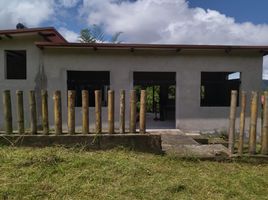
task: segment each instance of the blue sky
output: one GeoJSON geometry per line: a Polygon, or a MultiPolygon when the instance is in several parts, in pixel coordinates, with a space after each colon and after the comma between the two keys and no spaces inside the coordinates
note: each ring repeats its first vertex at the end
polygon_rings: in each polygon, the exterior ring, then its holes
{"type": "MultiPolygon", "coordinates": [[[[0,29],[7,29],[14,28],[18,22],[24,23],[29,27],[54,26],[68,41],[77,42],[80,30],[84,28],[90,27],[94,24],[101,25],[106,35],[111,35],[122,30],[123,33],[120,38],[123,42],[134,43],[193,44],[258,45],[268,45],[268,0],[0,0],[0,29]]],[[[264,58],[264,78],[268,79],[268,59],[264,58]]]]}
{"type": "Polygon", "coordinates": [[[216,10],[228,16],[234,17],[237,22],[244,22],[248,21],[252,22],[256,24],[268,23],[268,1],[266,0],[189,0],[190,6],[191,7],[201,7],[205,9],[211,9],[216,10]]]}

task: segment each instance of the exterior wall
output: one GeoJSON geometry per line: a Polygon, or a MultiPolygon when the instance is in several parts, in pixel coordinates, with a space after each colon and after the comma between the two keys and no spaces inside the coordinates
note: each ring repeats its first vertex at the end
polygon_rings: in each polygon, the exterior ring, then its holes
{"type": "MultiPolygon", "coordinates": [[[[119,101],[119,90],[124,89],[128,91],[133,88],[133,71],[154,71],[159,72],[163,71],[176,72],[176,127],[185,130],[197,131],[216,130],[226,130],[228,123],[229,107],[200,107],[200,93],[201,71],[236,71],[241,72],[241,82],[242,80],[241,90],[251,91],[254,90],[260,91],[261,87],[262,73],[262,57],[259,55],[247,55],[243,56],[238,54],[229,55],[224,53],[220,54],[211,53],[203,54],[171,53],[125,52],[109,52],[76,49],[63,49],[59,50],[55,49],[46,49],[44,52],[44,58],[45,74],[49,77],[48,86],[49,93],[57,89],[62,90],[63,104],[63,111],[66,112],[67,102],[66,104],[67,88],[67,70],[109,71],[110,71],[110,87],[116,91],[115,102],[119,101]]],[[[81,125],[81,108],[76,108],[77,121],[77,125],[81,125]]],[[[90,114],[91,128],[94,128],[93,124],[94,120],[94,108],[90,108],[90,114]]],[[[103,118],[105,122],[107,121],[107,108],[103,108],[103,118]]],[[[116,121],[118,121],[119,104],[117,103],[115,108],[116,112],[116,121]]],[[[66,122],[66,115],[64,114],[64,121],[66,122]]],[[[129,116],[127,108],[126,116],[129,116]]],[[[105,128],[107,123],[103,123],[105,128]]],[[[127,101],[129,97],[127,92],[127,101]]],[[[52,99],[50,103],[52,106],[52,99]]],[[[51,115],[50,119],[53,119],[51,115]]]]}
{"type": "MultiPolygon", "coordinates": [[[[49,92],[49,109],[51,129],[53,126],[53,107],[52,94],[54,90],[62,90],[63,123],[67,121],[66,113],[67,104],[66,100],[67,94],[67,70],[104,71],[110,71],[110,88],[115,89],[115,112],[116,110],[115,119],[118,123],[119,107],[119,89],[126,89],[126,102],[129,98],[128,91],[133,88],[133,71],[172,72],[176,72],[176,127],[185,130],[197,131],[214,130],[226,130],[228,123],[229,107],[200,107],[200,93],[201,71],[237,71],[241,72],[241,90],[251,91],[254,90],[261,91],[262,69],[262,55],[258,55],[233,53],[230,54],[209,52],[200,54],[183,52],[178,53],[165,51],[156,53],[141,51],[130,52],[126,50],[118,51],[114,51],[102,50],[94,51],[90,49],[48,49],[40,50],[34,45],[34,41],[41,40],[37,37],[24,36],[23,39],[15,38],[8,40],[0,40],[0,91],[7,89],[12,90],[13,118],[14,127],[16,130],[16,111],[15,90],[21,90],[25,91],[24,97],[25,105],[25,126],[29,128],[29,120],[28,91],[33,89],[37,91],[37,96],[39,123],[41,119],[40,112],[40,89],[47,88],[49,92]],[[27,51],[27,80],[5,80],[5,65],[4,50],[25,50],[27,51]],[[42,65],[44,68],[44,73],[42,73],[42,65]]],[[[77,126],[81,126],[81,108],[76,108],[76,122],[77,126]]],[[[90,108],[90,128],[94,129],[94,108],[90,108]]],[[[104,130],[107,126],[107,107],[103,107],[104,130]]],[[[3,129],[3,116],[1,113],[0,118],[0,128],[3,129]]],[[[3,108],[2,98],[0,98],[0,109],[2,114],[3,108]]],[[[126,117],[128,118],[129,114],[129,110],[127,106],[126,117]]],[[[119,126],[116,122],[116,128],[119,126]]]]}
{"type": "MultiPolygon", "coordinates": [[[[24,90],[24,104],[25,102],[24,110],[26,123],[25,124],[26,127],[29,127],[29,115],[28,92],[30,90],[36,90],[40,87],[38,75],[39,76],[39,72],[42,60],[42,56],[40,50],[35,46],[34,42],[41,39],[40,37],[28,36],[21,37],[14,37],[11,39],[4,39],[0,40],[0,91],[7,90],[11,90],[12,105],[13,125],[15,130],[17,127],[16,120],[17,122],[16,111],[16,90],[24,90]],[[27,72],[26,80],[9,80],[5,78],[5,50],[26,50],[26,55],[27,59],[26,63],[27,67],[27,72]]],[[[3,105],[2,98],[0,98],[0,127],[2,130],[3,126],[3,105]]],[[[40,111],[39,113],[39,119],[40,117],[40,111]]]]}

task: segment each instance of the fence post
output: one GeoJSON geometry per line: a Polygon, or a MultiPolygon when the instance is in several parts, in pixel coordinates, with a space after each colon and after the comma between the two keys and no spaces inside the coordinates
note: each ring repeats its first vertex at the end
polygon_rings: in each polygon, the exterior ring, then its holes
{"type": "Polygon", "coordinates": [[[141,90],[140,103],[140,114],[139,116],[140,120],[139,118],[140,124],[140,133],[144,134],[145,132],[146,134],[146,90],[141,90]]]}
{"type": "Polygon", "coordinates": [[[49,128],[48,113],[48,95],[47,90],[43,90],[41,91],[42,101],[42,122],[43,130],[43,134],[49,134],[49,128]]]}
{"type": "Polygon", "coordinates": [[[30,112],[30,125],[31,123],[30,128],[31,126],[30,130],[31,134],[36,134],[37,132],[37,115],[36,104],[35,91],[30,91],[29,96],[30,112]]]}
{"type": "Polygon", "coordinates": [[[13,133],[12,120],[12,116],[11,99],[10,92],[9,90],[5,90],[3,93],[3,100],[4,112],[5,126],[5,130],[7,134],[9,134],[13,133]]]}
{"type": "Polygon", "coordinates": [[[231,155],[232,154],[234,153],[235,135],[235,126],[236,114],[237,98],[237,92],[236,90],[232,90],[231,93],[231,103],[230,108],[229,125],[229,142],[228,147],[231,155]]]}
{"type": "Polygon", "coordinates": [[[268,91],[265,91],[264,93],[264,97],[263,114],[263,124],[261,140],[261,154],[268,154],[268,91]]]}
{"type": "Polygon", "coordinates": [[[241,96],[241,104],[240,121],[239,135],[238,150],[238,154],[241,155],[243,154],[244,136],[245,122],[246,101],[246,92],[244,91],[242,91],[241,96]]]}
{"type": "Polygon", "coordinates": [[[131,90],[130,93],[130,121],[129,132],[131,133],[135,133],[136,131],[136,92],[135,90],[131,90]]]}
{"type": "Polygon", "coordinates": [[[113,90],[109,90],[108,93],[108,132],[109,134],[113,134],[114,132],[114,92],[113,90]]]}
{"type": "Polygon", "coordinates": [[[61,92],[57,90],[58,91],[55,91],[53,96],[54,102],[54,114],[55,130],[55,134],[62,134],[62,116],[61,99],[61,92]]]}
{"type": "Polygon", "coordinates": [[[89,105],[89,95],[87,90],[82,90],[82,133],[84,134],[88,134],[89,132],[89,107],[88,109],[89,105]]]}
{"type": "Polygon", "coordinates": [[[16,91],[17,101],[17,116],[18,132],[19,134],[23,134],[25,130],[24,127],[24,114],[23,97],[23,91],[16,91]]]}
{"type": "Polygon", "coordinates": [[[252,93],[251,104],[251,114],[250,121],[249,138],[249,154],[255,154],[256,152],[256,134],[257,124],[258,106],[258,93],[253,91],[252,93]]]}
{"type": "Polygon", "coordinates": [[[68,105],[68,133],[71,134],[75,134],[75,91],[73,90],[69,90],[68,93],[68,103],[67,101],[68,105]]]}
{"type": "Polygon", "coordinates": [[[101,91],[99,90],[95,90],[95,130],[96,134],[98,134],[102,132],[102,123],[101,119],[102,121],[101,110],[101,91]]]}
{"type": "Polygon", "coordinates": [[[125,90],[121,90],[120,93],[120,122],[119,129],[120,133],[125,133],[125,90]]]}

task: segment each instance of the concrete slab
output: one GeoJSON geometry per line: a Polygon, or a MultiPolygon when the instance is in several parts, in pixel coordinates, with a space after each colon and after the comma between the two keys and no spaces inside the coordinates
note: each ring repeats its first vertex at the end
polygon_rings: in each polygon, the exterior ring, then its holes
{"type": "Polygon", "coordinates": [[[229,156],[228,149],[222,145],[220,144],[217,144],[213,145],[179,145],[175,146],[169,145],[171,146],[163,145],[162,144],[162,148],[165,149],[165,153],[169,154],[170,155],[175,155],[181,157],[190,158],[195,157],[193,158],[208,159],[215,159],[220,157],[221,158],[228,158],[229,156]]]}
{"type": "Polygon", "coordinates": [[[11,135],[0,135],[0,145],[22,146],[37,147],[42,147],[60,145],[66,147],[70,147],[81,146],[85,149],[99,150],[103,150],[110,149],[118,147],[124,147],[132,150],[151,153],[162,154],[161,139],[161,135],[145,134],[93,134],[85,135],[81,134],[71,135],[23,135],[13,134],[11,135]]]}
{"type": "Polygon", "coordinates": [[[157,130],[153,131],[154,134],[158,134],[161,135],[162,141],[162,149],[166,154],[170,155],[174,155],[180,157],[192,158],[193,157],[201,159],[215,159],[221,157],[221,158],[225,158],[229,156],[228,149],[222,145],[220,144],[214,144],[208,145],[208,139],[204,138],[202,138],[200,134],[186,134],[182,131],[178,129],[174,129],[170,130],[157,130]],[[198,142],[200,138],[201,142],[198,142]],[[205,145],[203,144],[206,143],[205,145]]]}

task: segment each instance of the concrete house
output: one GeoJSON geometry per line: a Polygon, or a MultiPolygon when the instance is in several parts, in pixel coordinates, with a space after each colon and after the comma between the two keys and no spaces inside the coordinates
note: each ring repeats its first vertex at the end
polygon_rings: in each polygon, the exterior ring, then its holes
{"type": "MultiPolygon", "coordinates": [[[[62,94],[63,121],[66,122],[67,94],[68,89],[76,90],[76,120],[77,126],[81,126],[81,90],[86,88],[89,92],[90,118],[91,129],[94,122],[94,105],[93,90],[102,89],[102,96],[104,128],[107,120],[106,94],[109,88],[115,90],[115,101],[116,121],[118,121],[119,105],[119,91],[125,88],[127,103],[129,96],[128,91],[139,85],[144,88],[152,87],[155,92],[159,97],[154,103],[158,113],[148,113],[148,128],[163,128],[189,130],[202,130],[227,129],[230,98],[230,90],[235,89],[241,91],[261,90],[263,57],[268,51],[268,46],[195,45],[124,44],[114,44],[102,43],[98,44],[78,43],[69,43],[53,28],[26,28],[28,29],[0,30],[0,90],[11,89],[13,108],[13,121],[16,125],[16,107],[15,90],[24,90],[24,96],[26,120],[28,119],[28,90],[35,90],[37,94],[39,120],[41,119],[40,110],[40,89],[47,89],[49,93],[49,110],[51,127],[53,124],[53,106],[52,93],[56,90],[61,90],[62,94]],[[153,120],[154,116],[161,120],[153,120]]],[[[3,128],[3,115],[0,114],[0,127],[3,128]]],[[[2,99],[0,105],[0,110],[2,113],[2,99]]],[[[128,108],[126,115],[128,120],[128,108]]]]}

